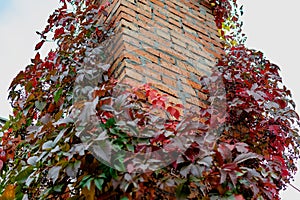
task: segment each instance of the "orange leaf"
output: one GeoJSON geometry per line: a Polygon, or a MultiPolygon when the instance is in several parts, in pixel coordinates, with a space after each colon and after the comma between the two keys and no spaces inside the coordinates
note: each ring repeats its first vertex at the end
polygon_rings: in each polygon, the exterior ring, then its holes
{"type": "Polygon", "coordinates": [[[11,184],[9,185],[7,185],[5,189],[5,190],[0,198],[0,200],[14,200],[15,198],[15,185],[11,184]]]}

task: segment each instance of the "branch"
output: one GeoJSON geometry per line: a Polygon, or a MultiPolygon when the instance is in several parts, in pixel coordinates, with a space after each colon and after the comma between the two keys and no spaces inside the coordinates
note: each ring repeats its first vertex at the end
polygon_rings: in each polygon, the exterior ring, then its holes
{"type": "Polygon", "coordinates": [[[300,193],[300,189],[290,183],[288,183],[289,185],[300,193]]]}

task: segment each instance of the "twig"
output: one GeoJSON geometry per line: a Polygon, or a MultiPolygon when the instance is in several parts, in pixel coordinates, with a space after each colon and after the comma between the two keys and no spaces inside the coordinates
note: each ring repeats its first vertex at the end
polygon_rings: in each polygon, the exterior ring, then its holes
{"type": "Polygon", "coordinates": [[[290,183],[288,183],[289,185],[300,193],[300,189],[290,183]]]}

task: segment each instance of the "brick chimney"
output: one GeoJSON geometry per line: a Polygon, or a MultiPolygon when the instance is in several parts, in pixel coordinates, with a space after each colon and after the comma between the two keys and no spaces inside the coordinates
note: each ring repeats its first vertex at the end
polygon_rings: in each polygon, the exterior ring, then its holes
{"type": "Polygon", "coordinates": [[[116,77],[120,82],[127,83],[133,86],[143,83],[150,83],[160,91],[169,95],[169,100],[175,103],[182,103],[188,107],[192,105],[205,106],[202,101],[207,96],[200,91],[201,87],[199,82],[199,78],[204,75],[209,75],[210,71],[215,65],[217,60],[223,53],[221,43],[210,5],[206,0],[114,0],[108,10],[108,16],[101,19],[104,23],[113,23],[113,35],[109,40],[106,51],[111,52],[108,61],[111,65],[110,74],[116,77]]]}

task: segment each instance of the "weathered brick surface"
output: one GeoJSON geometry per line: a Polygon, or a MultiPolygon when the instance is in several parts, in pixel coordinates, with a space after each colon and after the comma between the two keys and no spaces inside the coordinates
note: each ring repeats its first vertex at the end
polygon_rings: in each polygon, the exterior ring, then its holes
{"type": "Polygon", "coordinates": [[[208,75],[210,71],[215,65],[217,60],[223,53],[222,46],[214,20],[210,6],[207,0],[201,1],[171,0],[114,0],[114,2],[108,10],[109,15],[100,19],[104,23],[114,23],[114,33],[106,44],[108,55],[108,61],[111,65],[110,74],[116,77],[122,82],[134,85],[142,83],[151,83],[158,89],[170,95],[172,100],[178,103],[186,103],[187,106],[196,105],[205,107],[205,101],[207,96],[201,92],[201,86],[199,83],[199,78],[204,75],[208,75]]]}

